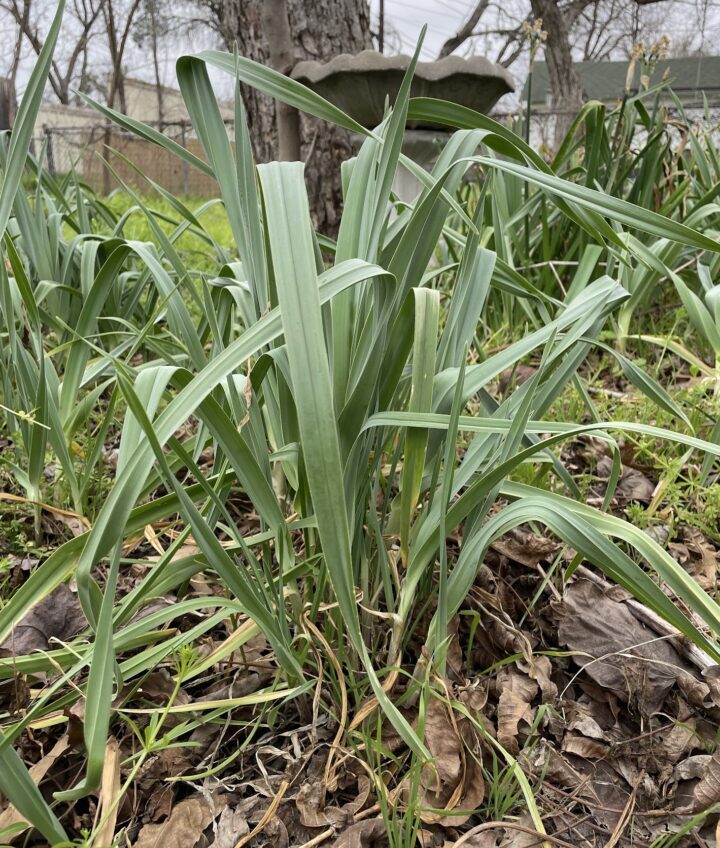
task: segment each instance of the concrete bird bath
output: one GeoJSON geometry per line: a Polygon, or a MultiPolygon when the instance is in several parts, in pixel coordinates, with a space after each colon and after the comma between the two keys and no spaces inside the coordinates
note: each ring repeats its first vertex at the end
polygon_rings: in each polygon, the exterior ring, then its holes
{"type": "MultiPolygon", "coordinates": [[[[302,61],[294,67],[291,76],[318,93],[366,127],[372,129],[382,121],[386,97],[392,104],[398,93],[403,76],[410,62],[409,55],[387,56],[367,49],[355,55],[341,54],[328,62],[302,61]]],[[[418,62],[411,88],[411,96],[441,98],[486,113],[494,106],[501,96],[514,90],[513,78],[506,69],[478,55],[465,59],[455,56],[449,56],[434,62],[418,62]]],[[[444,129],[409,121],[402,151],[425,168],[430,169],[449,133],[444,129]]],[[[411,201],[422,187],[413,176],[400,168],[393,188],[401,200],[411,201]]],[[[363,138],[359,136],[352,140],[359,146],[363,138]]]]}

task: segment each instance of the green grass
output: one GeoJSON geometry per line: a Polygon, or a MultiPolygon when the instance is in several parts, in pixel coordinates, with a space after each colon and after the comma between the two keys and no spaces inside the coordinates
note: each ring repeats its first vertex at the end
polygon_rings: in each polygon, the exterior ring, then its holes
{"type": "MultiPolygon", "coordinates": [[[[156,240],[145,213],[134,204],[130,196],[119,190],[109,196],[106,201],[108,209],[118,218],[133,210],[125,220],[123,237],[133,240],[155,242],[156,240]]],[[[183,197],[177,198],[195,214],[200,209],[199,220],[204,228],[221,247],[228,251],[232,250],[233,238],[226,214],[221,204],[214,204],[207,208],[203,209],[208,202],[208,198],[183,197]]],[[[180,237],[176,245],[186,264],[196,272],[217,273],[217,262],[210,252],[205,241],[189,232],[180,237]]],[[[141,200],[150,210],[165,234],[169,236],[174,228],[170,221],[178,221],[177,213],[165,198],[149,191],[141,195],[141,200]]],[[[98,229],[99,234],[109,235],[109,227],[105,226],[98,229]]]]}

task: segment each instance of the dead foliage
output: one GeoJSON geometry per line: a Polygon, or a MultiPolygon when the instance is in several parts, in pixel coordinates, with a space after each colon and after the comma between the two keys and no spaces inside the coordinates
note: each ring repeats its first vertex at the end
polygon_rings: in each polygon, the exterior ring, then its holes
{"type": "MultiPolygon", "coordinates": [[[[237,707],[212,722],[198,721],[184,733],[185,723],[203,714],[180,711],[167,714],[165,730],[180,732],[181,744],[170,743],[144,758],[130,793],[113,807],[112,798],[129,774],[138,751],[137,739],[128,731],[110,739],[101,796],[76,803],[71,812],[76,831],[100,823],[98,847],[122,830],[133,848],[233,848],[271,846],[291,848],[382,848],[388,844],[386,810],[400,822],[410,809],[422,848],[525,848],[545,845],[666,847],[714,844],[720,801],[720,749],[716,743],[720,711],[720,669],[620,589],[582,566],[567,583],[561,575],[576,553],[533,528],[521,526],[492,543],[459,615],[452,620],[445,680],[433,679],[430,696],[420,702],[412,681],[427,669],[423,641],[433,610],[426,609],[403,658],[407,674],[399,675],[392,692],[423,737],[433,759],[412,772],[403,742],[384,726],[382,739],[383,765],[372,774],[365,750],[378,715],[368,710],[369,737],[353,731],[335,748],[340,713],[327,657],[314,654],[322,669],[314,694],[289,703],[269,721],[254,707],[237,707]],[[517,778],[522,774],[536,809],[532,816],[517,778]],[[687,834],[667,842],[695,817],[687,834]]],[[[226,621],[198,642],[199,656],[222,658],[177,691],[173,669],[163,665],[117,693],[115,709],[190,708],[195,704],[251,694],[272,685],[279,670],[267,642],[257,635],[235,650],[221,651],[238,627],[226,621]]],[[[60,724],[29,733],[20,752],[45,793],[67,787],[69,770],[82,761],[83,700],[77,701],[60,724]]],[[[86,625],[74,592],[64,584],[34,606],[0,648],[6,658],[50,649],[78,635],[86,625]]],[[[718,553],[713,542],[695,529],[681,528],[664,540],[673,558],[709,593],[717,590],[718,553]]],[[[625,465],[610,507],[620,512],[628,502],[650,502],[657,484],[642,470],[625,465]]],[[[120,590],[127,593],[167,546],[167,536],[148,527],[132,549],[141,559],[124,573],[120,590]]],[[[574,446],[568,462],[591,463],[596,475],[592,497],[602,501],[609,472],[607,456],[592,442],[574,446]]],[[[22,710],[47,676],[18,676],[0,690],[5,709],[22,710]]],[[[199,598],[219,593],[211,575],[197,577],[188,590],[199,598]]],[[[16,809],[0,805],[0,830],[23,821],[16,809]]],[[[10,844],[39,844],[28,831],[5,837],[10,844]]],[[[153,612],[171,608],[177,599],[168,595],[152,603],[153,612]]],[[[178,559],[198,553],[191,538],[178,552],[178,559]]],[[[173,622],[177,631],[193,627],[198,615],[173,622]]],[[[148,726],[148,714],[132,714],[141,731],[148,726]]]]}

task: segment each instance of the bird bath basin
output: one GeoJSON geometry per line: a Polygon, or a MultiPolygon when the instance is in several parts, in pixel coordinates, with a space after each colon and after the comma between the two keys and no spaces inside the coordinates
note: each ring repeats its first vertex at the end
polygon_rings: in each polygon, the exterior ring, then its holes
{"type": "MultiPolygon", "coordinates": [[[[342,54],[327,62],[303,61],[294,66],[291,76],[319,94],[370,130],[382,121],[386,100],[395,101],[405,72],[411,60],[407,55],[386,56],[375,51],[366,50],[354,55],[342,54]]],[[[513,77],[506,69],[481,56],[475,56],[465,59],[455,56],[449,56],[434,62],[418,62],[411,86],[411,97],[432,97],[447,100],[486,114],[503,95],[514,91],[513,77]]],[[[449,133],[437,125],[408,122],[402,151],[423,167],[430,170],[449,133]]],[[[401,167],[395,180],[394,189],[400,200],[411,201],[421,188],[419,181],[401,167]]],[[[356,136],[352,142],[358,147],[364,137],[356,136]]]]}

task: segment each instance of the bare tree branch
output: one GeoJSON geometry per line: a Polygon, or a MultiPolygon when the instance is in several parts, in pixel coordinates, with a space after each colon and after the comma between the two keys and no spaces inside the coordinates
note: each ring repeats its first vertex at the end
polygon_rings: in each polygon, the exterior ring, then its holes
{"type": "MultiPolygon", "coordinates": [[[[64,71],[61,67],[62,60],[56,55],[53,59],[49,76],[51,86],[59,101],[64,104],[69,104],[71,86],[76,74],[77,63],[87,47],[88,40],[105,1],[99,0],[97,6],[83,2],[82,7],[75,3],[74,12],[80,27],[80,32],[69,55],[64,62],[64,71]]],[[[36,54],[40,53],[44,43],[39,33],[39,27],[33,16],[32,0],[10,0],[0,4],[0,8],[10,14],[17,24],[20,33],[28,42],[36,54]]]]}
{"type": "Polygon", "coordinates": [[[490,0],[480,0],[456,34],[444,43],[439,53],[438,58],[442,58],[449,55],[471,37],[475,28],[490,4],[490,0]]]}

